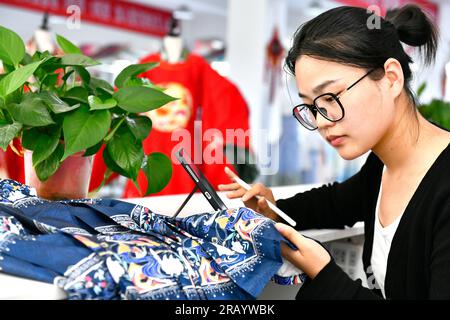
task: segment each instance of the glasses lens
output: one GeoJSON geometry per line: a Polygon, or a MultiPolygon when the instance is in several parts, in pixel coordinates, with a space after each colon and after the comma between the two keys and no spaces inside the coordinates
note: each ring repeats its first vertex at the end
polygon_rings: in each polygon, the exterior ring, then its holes
{"type": "Polygon", "coordinates": [[[329,120],[332,121],[337,121],[341,119],[342,119],[343,115],[342,109],[337,99],[338,98],[333,95],[329,94],[326,94],[319,97],[315,100],[315,104],[318,109],[320,109],[320,113],[329,120]]]}
{"type": "Polygon", "coordinates": [[[316,119],[316,115],[317,111],[312,112],[308,106],[304,105],[301,105],[294,108],[294,114],[296,119],[305,127],[310,130],[318,129],[317,128],[316,119]]]}

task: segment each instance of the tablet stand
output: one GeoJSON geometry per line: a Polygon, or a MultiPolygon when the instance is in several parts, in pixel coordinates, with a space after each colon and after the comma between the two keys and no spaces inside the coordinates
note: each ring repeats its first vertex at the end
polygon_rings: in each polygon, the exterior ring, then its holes
{"type": "Polygon", "coordinates": [[[198,187],[196,184],[193,189],[186,199],[184,201],[180,207],[174,215],[173,217],[177,217],[178,215],[190,199],[198,189],[198,187]]]}

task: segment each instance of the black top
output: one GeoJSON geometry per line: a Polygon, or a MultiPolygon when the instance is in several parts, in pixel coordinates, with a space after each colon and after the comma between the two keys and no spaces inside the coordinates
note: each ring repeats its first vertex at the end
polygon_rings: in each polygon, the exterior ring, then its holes
{"type": "MultiPolygon", "coordinates": [[[[450,144],[440,154],[422,180],[406,208],[393,238],[388,258],[385,282],[385,294],[388,299],[450,299],[450,144]]],[[[299,230],[314,228],[343,228],[361,221],[365,222],[365,240],[363,254],[364,269],[369,280],[374,279],[373,274],[368,274],[372,252],[376,204],[384,165],[375,154],[371,153],[358,173],[344,182],[328,184],[277,202],[277,206],[297,221],[299,230]]],[[[382,299],[381,290],[371,290],[361,286],[361,280],[353,281],[332,259],[314,279],[306,281],[296,296],[297,299],[382,299]]]]}

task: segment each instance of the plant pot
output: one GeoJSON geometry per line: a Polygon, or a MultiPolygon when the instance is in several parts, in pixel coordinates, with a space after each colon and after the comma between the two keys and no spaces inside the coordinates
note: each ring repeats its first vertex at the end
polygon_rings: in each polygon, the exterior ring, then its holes
{"type": "Polygon", "coordinates": [[[0,150],[0,179],[5,178],[9,178],[8,169],[6,159],[6,152],[5,152],[2,150],[0,150]]]}
{"type": "Polygon", "coordinates": [[[61,165],[55,173],[44,182],[40,181],[36,174],[32,164],[32,151],[28,150],[25,150],[24,158],[25,170],[25,180],[27,185],[36,189],[37,195],[42,198],[50,200],[61,200],[87,198],[93,162],[93,156],[83,157],[84,151],[75,154],[69,157],[61,163],[61,165]]]}

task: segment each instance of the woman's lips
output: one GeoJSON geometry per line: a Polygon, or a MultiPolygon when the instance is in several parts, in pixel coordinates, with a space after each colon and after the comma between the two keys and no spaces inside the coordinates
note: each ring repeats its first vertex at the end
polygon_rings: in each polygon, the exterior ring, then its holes
{"type": "Polygon", "coordinates": [[[328,136],[326,139],[331,145],[335,147],[340,145],[342,144],[345,137],[346,136],[328,136]]]}

